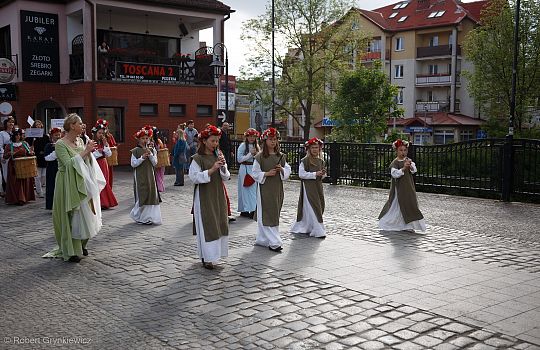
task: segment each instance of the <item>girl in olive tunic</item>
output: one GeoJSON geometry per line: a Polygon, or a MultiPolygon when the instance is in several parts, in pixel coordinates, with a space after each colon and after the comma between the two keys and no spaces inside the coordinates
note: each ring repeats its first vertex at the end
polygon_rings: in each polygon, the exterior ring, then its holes
{"type": "Polygon", "coordinates": [[[138,146],[131,150],[131,165],[134,169],[134,179],[135,205],[130,214],[131,218],[139,224],[154,224],[158,225],[162,223],[161,213],[159,205],[161,201],[155,181],[154,168],[157,163],[157,151],[153,148],[148,148],[149,141],[152,136],[152,130],[143,128],[134,135],[138,140],[138,146]]]}
{"type": "Polygon", "coordinates": [[[414,181],[412,174],[416,173],[417,169],[415,163],[407,157],[409,142],[398,139],[392,144],[397,153],[397,158],[391,163],[390,168],[392,179],[389,197],[379,216],[379,229],[386,231],[405,231],[414,232],[415,230],[426,231],[426,225],[422,214],[419,210],[415,188],[414,181]]]}
{"type": "Polygon", "coordinates": [[[307,154],[301,161],[299,167],[299,176],[301,180],[301,188],[297,213],[297,219],[291,228],[291,233],[308,233],[311,237],[326,238],[325,228],[323,222],[323,216],[325,204],[322,182],[322,178],[326,176],[325,164],[321,156],[322,140],[316,138],[312,138],[305,143],[307,154]]]}
{"type": "Polygon", "coordinates": [[[193,205],[194,225],[194,233],[196,237],[198,254],[202,261],[204,268],[213,269],[215,264],[220,258],[228,256],[228,217],[226,196],[223,181],[228,180],[230,176],[223,154],[218,149],[221,130],[211,125],[199,134],[199,146],[197,152],[193,157],[189,170],[189,177],[195,185],[193,205]]]}
{"type": "Polygon", "coordinates": [[[279,232],[279,219],[284,197],[283,185],[282,181],[289,178],[291,170],[285,159],[285,155],[280,152],[279,141],[278,142],[279,132],[274,128],[269,128],[263,132],[261,138],[263,141],[263,150],[256,155],[254,160],[252,176],[259,185],[257,196],[257,219],[258,227],[255,245],[268,246],[270,250],[277,252],[282,251],[282,242],[279,232]]]}

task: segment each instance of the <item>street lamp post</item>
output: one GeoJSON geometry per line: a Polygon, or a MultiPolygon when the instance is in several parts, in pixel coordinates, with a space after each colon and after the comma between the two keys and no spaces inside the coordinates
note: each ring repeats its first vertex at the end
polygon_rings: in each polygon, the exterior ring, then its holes
{"type": "Polygon", "coordinates": [[[275,2],[276,1],[272,0],[272,53],[272,95],[271,126],[275,128],[275,51],[275,2]]]}
{"type": "MultiPolygon", "coordinates": [[[[225,70],[225,117],[222,122],[227,121],[229,114],[229,92],[228,69],[228,52],[227,48],[224,43],[216,43],[213,48],[213,54],[216,56],[210,66],[215,68],[215,75],[218,80],[218,87],[219,85],[219,78],[221,75],[221,70],[224,66],[225,70]],[[216,48],[220,48],[221,56],[224,56],[225,60],[225,64],[221,61],[219,55],[216,54],[216,48]]],[[[218,119],[218,123],[219,125],[219,117],[218,119]]]]}

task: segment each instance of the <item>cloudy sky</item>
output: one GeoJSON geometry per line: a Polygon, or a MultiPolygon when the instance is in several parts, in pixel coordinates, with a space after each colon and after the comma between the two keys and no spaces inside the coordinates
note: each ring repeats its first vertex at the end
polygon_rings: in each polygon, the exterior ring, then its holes
{"type": "MultiPolygon", "coordinates": [[[[224,3],[236,11],[232,14],[230,19],[226,21],[225,36],[225,43],[229,52],[229,74],[234,75],[239,75],[240,66],[245,64],[244,57],[248,54],[245,43],[240,42],[240,36],[242,29],[242,23],[247,20],[258,16],[264,13],[267,4],[271,4],[271,0],[220,0],[224,3]]],[[[370,10],[400,1],[398,0],[357,0],[355,5],[359,8],[370,10]]],[[[202,31],[200,40],[205,41],[209,44],[212,43],[211,31],[202,31]]]]}

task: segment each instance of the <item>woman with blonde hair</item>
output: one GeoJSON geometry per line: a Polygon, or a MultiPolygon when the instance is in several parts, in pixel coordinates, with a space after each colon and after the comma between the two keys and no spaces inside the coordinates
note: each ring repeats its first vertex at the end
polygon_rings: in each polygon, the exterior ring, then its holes
{"type": "Polygon", "coordinates": [[[176,178],[175,181],[174,186],[184,186],[184,169],[188,161],[187,156],[188,148],[184,132],[180,124],[176,132],[177,140],[174,147],[172,157],[173,155],[173,166],[175,169],[176,178]]]}
{"type": "Polygon", "coordinates": [[[86,248],[88,240],[96,235],[102,227],[100,193],[106,183],[104,176],[92,153],[96,147],[96,143],[92,140],[88,140],[85,145],[79,136],[82,132],[82,119],[75,113],[71,113],[64,121],[63,127],[66,132],[65,136],[56,142],[55,149],[58,162],[58,171],[55,183],[55,193],[53,201],[53,224],[58,247],[43,257],[62,257],[64,261],[75,262],[80,262],[82,255],[87,256],[88,252],[86,248]]]}

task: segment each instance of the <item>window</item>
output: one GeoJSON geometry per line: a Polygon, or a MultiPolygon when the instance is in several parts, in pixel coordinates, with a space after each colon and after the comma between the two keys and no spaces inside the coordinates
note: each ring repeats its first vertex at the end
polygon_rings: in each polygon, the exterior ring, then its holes
{"type": "Polygon", "coordinates": [[[391,14],[388,18],[393,18],[397,16],[398,14],[398,12],[395,12],[391,14]]]}
{"type": "Polygon", "coordinates": [[[353,30],[354,31],[359,29],[360,27],[359,23],[355,21],[353,22],[352,22],[351,26],[351,30],[353,30]]]}
{"type": "Polygon", "coordinates": [[[401,3],[396,4],[393,8],[394,9],[399,9],[401,5],[401,3]]]}
{"type": "Polygon", "coordinates": [[[186,114],[186,105],[184,104],[173,104],[169,105],[169,112],[170,116],[185,116],[186,114]]]}
{"type": "Polygon", "coordinates": [[[403,65],[395,65],[395,78],[403,78],[404,69],[403,65]]]}
{"type": "Polygon", "coordinates": [[[397,4],[392,8],[395,9],[402,9],[406,7],[407,7],[408,3],[406,0],[405,2],[402,2],[397,4]]]}
{"type": "Polygon", "coordinates": [[[397,104],[398,104],[402,105],[404,102],[403,89],[400,89],[398,93],[397,100],[397,104]]]}
{"type": "Polygon", "coordinates": [[[10,25],[0,28],[0,57],[4,57],[10,59],[12,59],[11,54],[11,44],[10,29],[10,25]]]}
{"type": "Polygon", "coordinates": [[[368,48],[368,52],[381,52],[381,40],[374,40],[372,41],[371,41],[369,46],[368,48]]]}
{"type": "Polygon", "coordinates": [[[428,91],[428,101],[430,102],[434,102],[434,96],[433,91],[428,91]]]}
{"type": "Polygon", "coordinates": [[[437,11],[433,12],[431,12],[428,16],[427,18],[434,18],[437,13],[437,11]]]}
{"type": "Polygon", "coordinates": [[[212,106],[210,105],[197,105],[197,116],[202,117],[211,117],[213,113],[212,112],[212,106]]]}
{"type": "Polygon", "coordinates": [[[444,9],[443,11],[440,11],[436,13],[435,17],[440,17],[445,13],[444,9]]]}
{"type": "Polygon", "coordinates": [[[124,133],[124,108],[120,107],[97,107],[97,116],[108,121],[108,127],[110,132],[114,137],[117,142],[125,142],[124,133]]]}
{"type": "Polygon", "coordinates": [[[158,105],[156,104],[140,104],[140,115],[143,116],[156,116],[158,113],[158,105]]]}
{"type": "Polygon", "coordinates": [[[434,132],[434,144],[444,144],[453,143],[454,141],[454,131],[452,130],[438,130],[434,132]]]}
{"type": "Polygon", "coordinates": [[[445,12],[445,10],[441,11],[439,11],[431,12],[428,16],[427,18],[437,18],[443,16],[445,12]]]}
{"type": "Polygon", "coordinates": [[[448,65],[448,74],[450,74],[451,76],[452,72],[452,65],[450,62],[448,65]]]}
{"type": "Polygon", "coordinates": [[[438,65],[429,65],[429,73],[430,75],[434,75],[438,74],[438,65]]]}
{"type": "Polygon", "coordinates": [[[409,17],[407,16],[403,16],[397,21],[399,22],[403,22],[409,17]]]}
{"type": "Polygon", "coordinates": [[[474,139],[473,132],[472,130],[463,130],[461,131],[460,132],[460,141],[468,141],[474,139]]]}
{"type": "Polygon", "coordinates": [[[434,36],[430,38],[429,46],[431,47],[438,46],[439,44],[439,40],[438,36],[434,36]]]}
{"type": "Polygon", "coordinates": [[[404,41],[403,37],[398,37],[397,36],[396,41],[395,51],[400,51],[404,50],[404,41]]]}

